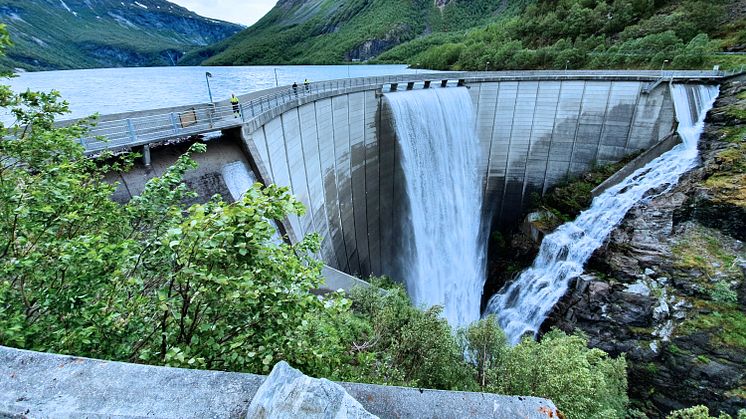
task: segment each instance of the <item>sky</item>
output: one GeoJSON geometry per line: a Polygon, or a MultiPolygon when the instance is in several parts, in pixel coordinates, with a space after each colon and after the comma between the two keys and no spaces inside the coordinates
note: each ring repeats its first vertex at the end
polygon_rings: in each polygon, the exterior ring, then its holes
{"type": "Polygon", "coordinates": [[[248,26],[256,22],[273,7],[277,0],[168,0],[174,3],[180,5],[203,16],[241,24],[248,26]]]}

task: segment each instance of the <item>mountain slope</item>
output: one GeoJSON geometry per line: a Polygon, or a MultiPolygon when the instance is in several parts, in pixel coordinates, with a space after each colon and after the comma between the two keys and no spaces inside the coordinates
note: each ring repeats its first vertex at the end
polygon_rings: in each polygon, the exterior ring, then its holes
{"type": "Polygon", "coordinates": [[[274,8],[256,24],[230,39],[188,55],[184,62],[194,64],[201,63],[213,65],[266,64],[328,64],[354,60],[367,60],[394,46],[431,32],[453,32],[488,22],[498,15],[514,9],[513,5],[522,3],[526,0],[339,0],[280,0],[274,8]]]}
{"type": "Polygon", "coordinates": [[[431,69],[501,70],[524,69],[633,68],[646,68],[659,69],[664,63],[670,68],[710,68],[716,64],[726,67],[737,67],[746,63],[746,55],[735,53],[746,50],[746,0],[536,0],[513,18],[500,19],[490,24],[473,30],[463,37],[450,37],[434,34],[394,48],[379,57],[379,62],[404,62],[431,69]],[[732,55],[718,54],[723,51],[730,51],[732,55]]]}
{"type": "Polygon", "coordinates": [[[7,67],[40,70],[128,66],[173,65],[186,51],[217,42],[242,30],[242,26],[202,17],[184,8],[163,0],[0,0],[0,20],[7,25],[14,44],[0,62],[7,67]]]}

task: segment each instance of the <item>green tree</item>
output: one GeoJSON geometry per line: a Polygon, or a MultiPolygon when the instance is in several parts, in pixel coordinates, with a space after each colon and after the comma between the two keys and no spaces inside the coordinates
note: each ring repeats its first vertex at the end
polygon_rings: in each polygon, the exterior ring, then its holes
{"type": "MultiPolygon", "coordinates": [[[[700,405],[671,412],[667,417],[667,419],[731,419],[731,416],[725,413],[720,413],[720,415],[716,417],[711,417],[708,407],[700,405]]],[[[746,411],[743,410],[739,412],[738,419],[746,418],[746,411]]]]}
{"type": "MultiPolygon", "coordinates": [[[[129,168],[131,156],[118,160],[106,155],[100,159],[86,158],[78,141],[87,128],[83,123],[60,128],[54,126],[54,118],[68,110],[57,92],[13,94],[6,86],[0,90],[0,103],[16,117],[16,122],[2,128],[1,136],[15,138],[0,144],[0,344],[101,358],[265,373],[277,360],[286,359],[311,373],[330,371],[344,358],[328,358],[326,341],[313,334],[308,321],[347,311],[349,301],[334,293],[321,298],[309,292],[321,285],[320,263],[309,256],[318,249],[318,237],[313,235],[294,245],[275,241],[273,221],[304,210],[284,187],[254,185],[239,202],[228,204],[216,197],[204,204],[187,207],[183,202],[194,194],[183,182],[183,174],[196,166],[189,154],[204,151],[205,146],[197,143],[162,176],[149,181],[143,193],[122,206],[109,198],[116,187],[104,181],[105,173],[129,168]],[[314,346],[319,349],[307,353],[296,349],[314,346]]],[[[328,341],[336,351],[339,342],[328,341]]]]}
{"type": "Polygon", "coordinates": [[[476,365],[479,379],[489,391],[504,394],[518,394],[550,398],[568,418],[624,418],[628,401],[627,395],[626,364],[624,357],[613,359],[601,350],[588,348],[586,338],[579,336],[569,336],[560,331],[553,330],[543,336],[539,343],[529,338],[514,347],[505,346],[505,339],[493,318],[488,317],[470,326],[465,333],[465,347],[470,361],[476,365]]]}

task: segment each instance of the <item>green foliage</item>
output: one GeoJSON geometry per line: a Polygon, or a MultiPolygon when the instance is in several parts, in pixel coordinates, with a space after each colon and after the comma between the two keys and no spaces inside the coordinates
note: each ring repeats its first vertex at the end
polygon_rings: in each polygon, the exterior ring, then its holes
{"type": "Polygon", "coordinates": [[[587,417],[608,418],[623,418],[628,401],[627,395],[626,362],[623,357],[612,359],[603,351],[596,349],[588,349],[586,338],[579,336],[569,336],[559,331],[553,330],[548,333],[538,342],[528,339],[523,340],[520,344],[505,351],[491,374],[493,378],[488,387],[492,391],[503,394],[527,394],[551,399],[568,418],[583,418],[587,417]]]}
{"type": "Polygon", "coordinates": [[[737,303],[738,299],[737,293],[731,289],[731,286],[727,282],[723,281],[718,281],[712,288],[710,291],[710,295],[713,301],[720,303],[727,304],[733,304],[737,303]]]}
{"type": "Polygon", "coordinates": [[[368,359],[367,371],[358,378],[368,382],[448,389],[474,389],[469,367],[463,359],[461,349],[453,337],[451,329],[445,319],[440,316],[441,309],[437,307],[422,311],[412,306],[402,286],[396,285],[384,291],[375,287],[353,290],[351,297],[355,314],[368,320],[372,327],[364,342],[356,345],[359,351],[359,358],[368,359]]]}
{"type": "MultiPolygon", "coordinates": [[[[59,102],[57,93],[43,94],[28,92],[17,95],[4,88],[0,100],[16,116],[18,123],[2,129],[2,136],[14,135],[16,140],[0,142],[0,327],[0,344],[102,358],[264,373],[279,359],[286,359],[311,373],[332,371],[343,358],[329,358],[327,351],[337,350],[343,337],[318,332],[330,323],[315,320],[338,317],[348,309],[350,302],[335,293],[320,298],[309,292],[320,285],[320,263],[309,257],[318,248],[318,238],[312,235],[294,246],[274,242],[272,221],[303,209],[284,187],[254,185],[239,202],[228,204],[215,197],[205,204],[186,207],[183,200],[193,194],[182,181],[183,174],[196,166],[187,153],[162,176],[149,181],[143,193],[123,206],[109,199],[115,187],[103,181],[106,172],[126,170],[130,160],[109,162],[84,158],[82,147],[72,139],[80,137],[86,128],[81,125],[53,128],[54,115],[67,111],[65,102],[59,102]]],[[[205,151],[204,145],[194,144],[189,153],[205,151]]]]}
{"type": "Polygon", "coordinates": [[[486,318],[474,323],[460,333],[463,344],[466,349],[466,357],[475,365],[478,384],[483,388],[488,387],[488,376],[494,375],[497,367],[498,369],[505,359],[506,355],[505,353],[509,351],[507,339],[500,328],[496,318],[493,314],[486,318]]]}
{"type": "Polygon", "coordinates": [[[677,333],[687,335],[700,332],[709,334],[713,343],[738,348],[746,348],[746,315],[737,308],[728,308],[711,305],[707,307],[710,313],[699,313],[688,319],[677,329],[677,333]]]}
{"type": "MultiPolygon", "coordinates": [[[[372,46],[375,55],[408,41],[414,41],[413,45],[389,55],[384,54],[379,62],[419,62],[413,55],[433,45],[450,42],[461,37],[461,31],[488,22],[493,16],[514,13],[519,5],[526,1],[511,1],[508,8],[503,8],[500,2],[488,0],[461,0],[451,1],[441,9],[434,2],[423,0],[401,2],[382,0],[347,0],[341,1],[313,0],[297,4],[277,6],[253,26],[227,40],[188,55],[182,63],[216,65],[267,64],[336,64],[358,58],[368,58],[365,45],[372,46]],[[418,35],[431,30],[436,36],[421,43],[418,35]]],[[[457,56],[460,51],[451,50],[450,55],[457,56]]],[[[442,65],[452,64],[445,60],[442,65]]]]}
{"type": "MultiPolygon", "coordinates": [[[[666,418],[669,419],[731,419],[731,416],[725,413],[720,413],[720,415],[716,417],[710,416],[709,409],[705,406],[700,405],[692,407],[671,412],[666,418]]],[[[742,416],[740,411],[738,417],[740,419],[742,416]]]]}
{"type": "Polygon", "coordinates": [[[593,198],[591,191],[639,155],[639,153],[635,153],[627,157],[616,163],[599,166],[595,166],[589,171],[577,177],[568,178],[554,186],[542,197],[535,204],[547,209],[564,221],[568,221],[574,219],[582,211],[589,207],[593,198]]]}
{"type": "Polygon", "coordinates": [[[627,1],[565,0],[561,1],[537,1],[528,5],[515,18],[510,14],[500,15],[490,24],[474,29],[457,38],[444,39],[437,33],[410,42],[418,47],[414,49],[407,43],[395,48],[381,58],[389,63],[395,56],[413,65],[418,63],[438,70],[485,70],[612,68],[640,68],[659,69],[666,59],[668,68],[707,68],[718,62],[730,68],[742,65],[742,61],[732,62],[733,57],[713,55],[719,48],[742,44],[744,21],[737,21],[725,26],[720,24],[726,20],[730,0],[707,2],[699,0],[685,0],[671,4],[644,0],[627,1]],[[460,55],[456,57],[454,48],[443,51],[443,46],[448,43],[459,44],[460,55]],[[447,59],[441,59],[437,54],[448,53],[447,59]],[[725,38],[711,42],[712,35],[725,38]],[[413,51],[414,55],[404,55],[402,51],[413,51]]]}
{"type": "Polygon", "coordinates": [[[628,400],[626,393],[626,360],[622,357],[611,359],[602,350],[588,348],[585,337],[567,335],[559,331],[551,331],[538,342],[528,339],[513,348],[509,345],[494,316],[490,316],[475,323],[453,335],[445,321],[437,316],[439,309],[422,311],[413,308],[400,285],[385,290],[373,288],[355,290],[351,296],[355,315],[370,319],[372,329],[364,342],[355,344],[358,360],[365,360],[366,370],[356,369],[357,375],[348,375],[343,378],[375,383],[436,387],[457,390],[474,390],[496,392],[502,394],[518,394],[550,398],[570,418],[598,417],[623,418],[628,400]]]}

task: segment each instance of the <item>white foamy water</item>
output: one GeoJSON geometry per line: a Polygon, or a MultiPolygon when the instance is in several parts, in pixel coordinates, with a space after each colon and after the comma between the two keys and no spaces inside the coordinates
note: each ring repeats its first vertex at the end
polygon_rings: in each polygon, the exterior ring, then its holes
{"type": "Polygon", "coordinates": [[[403,273],[409,295],[417,306],[443,305],[446,319],[453,326],[462,326],[478,319],[480,303],[485,277],[485,244],[479,239],[483,175],[477,171],[481,150],[475,131],[475,115],[470,97],[466,88],[433,88],[429,89],[384,94],[393,112],[397,135],[402,153],[401,160],[406,180],[406,194],[411,210],[408,221],[411,225],[412,237],[405,237],[402,255],[403,273]]]}
{"type": "Polygon", "coordinates": [[[234,201],[240,200],[248,189],[257,181],[256,177],[246,163],[241,161],[236,161],[225,165],[224,165],[221,170],[225,183],[234,201]]]}
{"type": "Polygon", "coordinates": [[[679,123],[678,132],[683,142],[635,172],[621,182],[594,199],[589,209],[581,213],[575,221],[564,224],[542,241],[539,253],[532,266],[490,299],[485,314],[496,314],[503,329],[511,342],[515,345],[526,332],[536,332],[556,302],[566,293],[570,280],[580,275],[586,262],[614,228],[621,222],[628,210],[643,199],[649,199],[648,191],[656,190],[658,195],[671,189],[678,181],[681,175],[695,166],[698,158],[698,141],[704,127],[704,119],[719,93],[718,87],[698,85],[672,85],[671,90],[679,123]]]}

